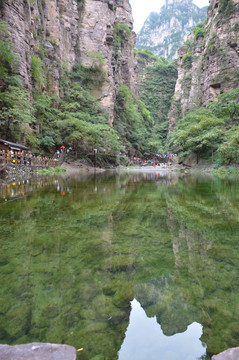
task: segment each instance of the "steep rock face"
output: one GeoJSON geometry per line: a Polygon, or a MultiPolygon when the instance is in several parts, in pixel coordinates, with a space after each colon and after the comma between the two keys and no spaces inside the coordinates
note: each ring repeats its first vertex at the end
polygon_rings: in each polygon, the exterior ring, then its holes
{"type": "Polygon", "coordinates": [[[208,19],[204,28],[198,29],[200,33],[195,31],[191,33],[188,39],[184,45],[178,52],[178,79],[176,84],[173,102],[170,113],[169,131],[173,130],[175,122],[180,115],[184,116],[187,110],[191,109],[195,106],[206,106],[208,102],[214,101],[217,95],[228,91],[234,89],[239,86],[239,41],[238,37],[239,11],[239,0],[231,0],[231,7],[223,9],[220,0],[210,0],[210,5],[208,11],[208,19]]]}
{"type": "Polygon", "coordinates": [[[192,3],[192,0],[166,0],[166,4],[161,9],[160,13],[151,13],[145,22],[143,27],[137,37],[136,47],[144,49],[148,48],[156,55],[171,59],[177,57],[177,51],[180,46],[186,39],[191,30],[197,23],[205,20],[207,6],[201,9],[192,3]]]}
{"type": "Polygon", "coordinates": [[[92,65],[92,54],[99,53],[104,59],[105,80],[100,88],[92,89],[92,94],[101,101],[109,115],[109,123],[113,122],[113,107],[117,84],[126,83],[131,89],[136,91],[136,77],[135,72],[136,64],[133,51],[135,42],[135,35],[132,31],[133,23],[131,8],[127,0],[37,0],[4,0],[0,6],[0,20],[5,21],[8,25],[10,37],[13,43],[14,49],[19,58],[19,74],[25,86],[31,89],[33,85],[31,70],[31,56],[41,57],[43,61],[45,75],[47,80],[42,90],[52,94],[61,95],[59,84],[63,67],[70,70],[74,64],[80,62],[87,67],[92,65]],[[115,24],[125,24],[130,36],[117,46],[115,44],[115,24]]]}
{"type": "Polygon", "coordinates": [[[59,89],[58,82],[60,74],[60,65],[68,61],[69,67],[73,65],[76,59],[76,52],[78,37],[79,6],[75,0],[62,0],[58,2],[55,0],[34,0],[36,1],[18,0],[14,1],[10,0],[6,0],[2,5],[1,12],[1,20],[7,22],[10,36],[13,43],[14,49],[19,58],[19,73],[25,86],[32,87],[31,70],[31,55],[39,54],[40,48],[44,53],[44,57],[49,89],[52,93],[59,93],[59,89]]]}
{"type": "Polygon", "coordinates": [[[122,83],[126,84],[129,88],[136,91],[136,64],[134,57],[135,33],[128,38],[124,38],[124,28],[120,29],[117,34],[117,26],[124,24],[128,30],[132,31],[133,25],[133,20],[130,6],[126,0],[114,2],[112,1],[103,1],[87,0],[85,6],[82,16],[79,34],[80,38],[79,51],[80,49],[80,58],[84,66],[88,66],[92,65],[91,53],[94,52],[102,54],[105,60],[104,69],[106,73],[105,79],[100,89],[95,89],[94,94],[101,102],[106,109],[108,109],[110,116],[110,123],[113,123],[113,113],[115,92],[118,85],[122,83]],[[115,39],[117,36],[121,37],[120,44],[116,44],[115,39]]]}

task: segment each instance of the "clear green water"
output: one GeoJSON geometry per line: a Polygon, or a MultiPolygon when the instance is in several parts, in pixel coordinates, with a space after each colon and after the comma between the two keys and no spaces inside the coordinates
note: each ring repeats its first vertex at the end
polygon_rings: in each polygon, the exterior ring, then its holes
{"type": "Polygon", "coordinates": [[[26,183],[12,184],[0,190],[0,343],[14,344],[36,341],[45,342],[66,343],[85,350],[79,352],[79,359],[110,360],[116,359],[125,360],[183,360],[210,359],[211,355],[239,344],[239,186],[237,181],[213,178],[179,177],[163,177],[151,174],[104,174],[85,178],[62,178],[34,179],[26,183]]]}

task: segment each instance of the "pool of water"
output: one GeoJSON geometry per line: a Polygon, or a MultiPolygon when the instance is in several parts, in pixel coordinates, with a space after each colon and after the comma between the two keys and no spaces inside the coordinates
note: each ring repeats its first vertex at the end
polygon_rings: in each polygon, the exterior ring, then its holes
{"type": "Polygon", "coordinates": [[[60,177],[36,178],[0,186],[0,343],[16,344],[37,341],[42,342],[65,343],[82,350],[78,352],[79,359],[110,360],[187,360],[210,359],[212,355],[231,347],[238,346],[239,337],[239,186],[236,180],[148,173],[110,173],[85,177],[60,177]]]}

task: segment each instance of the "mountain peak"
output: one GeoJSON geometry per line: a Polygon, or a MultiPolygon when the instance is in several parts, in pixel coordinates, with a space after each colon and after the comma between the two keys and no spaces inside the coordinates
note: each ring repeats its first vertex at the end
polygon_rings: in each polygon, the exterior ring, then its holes
{"type": "Polygon", "coordinates": [[[167,8],[169,5],[174,5],[178,3],[184,3],[182,4],[192,3],[192,0],[165,0],[165,4],[167,8]]]}
{"type": "Polygon", "coordinates": [[[137,37],[136,48],[147,49],[151,50],[156,55],[171,59],[176,58],[177,54],[177,51],[186,39],[192,29],[197,23],[202,22],[206,19],[207,7],[201,8],[193,4],[192,0],[166,0],[165,5],[161,8],[160,13],[154,12],[149,15],[144,24],[137,37]]]}

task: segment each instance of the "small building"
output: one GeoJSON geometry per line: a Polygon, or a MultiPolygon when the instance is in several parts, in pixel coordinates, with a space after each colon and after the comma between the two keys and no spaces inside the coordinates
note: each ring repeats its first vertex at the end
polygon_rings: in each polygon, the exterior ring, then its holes
{"type": "Polygon", "coordinates": [[[15,152],[16,151],[29,151],[29,147],[27,147],[24,145],[23,145],[16,143],[11,142],[1,139],[0,140],[0,151],[4,150],[6,151],[11,150],[15,152]]]}

